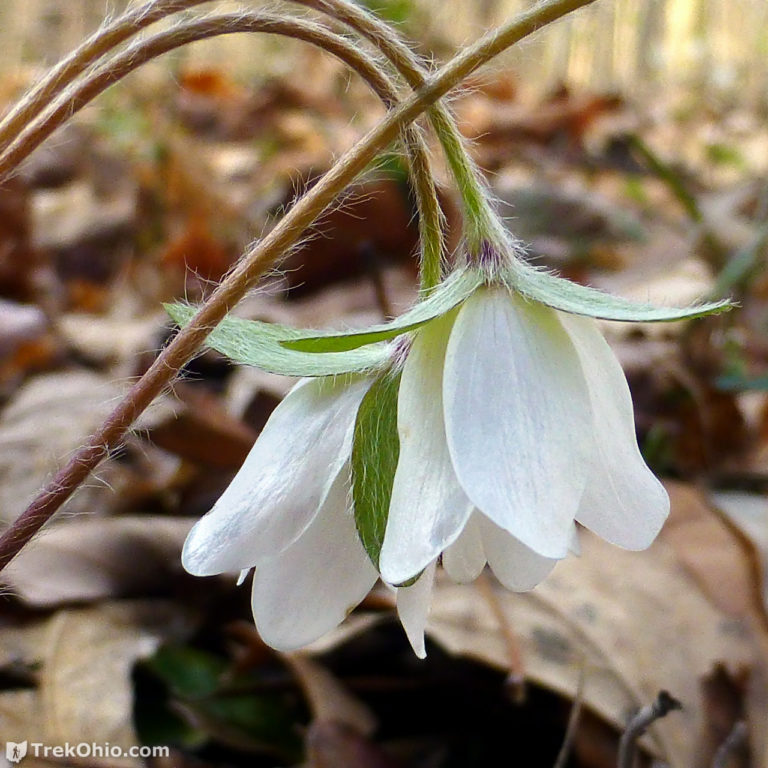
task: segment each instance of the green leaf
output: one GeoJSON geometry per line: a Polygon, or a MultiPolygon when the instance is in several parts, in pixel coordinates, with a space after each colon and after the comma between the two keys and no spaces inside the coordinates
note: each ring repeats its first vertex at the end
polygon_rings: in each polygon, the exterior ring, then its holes
{"type": "Polygon", "coordinates": [[[232,661],[193,646],[162,646],[155,655],[141,664],[137,671],[137,701],[134,714],[141,735],[153,744],[172,743],[195,749],[213,742],[243,751],[271,754],[280,765],[298,763],[302,754],[302,740],[295,727],[304,717],[303,707],[291,691],[273,687],[274,671],[263,665],[245,671],[237,668],[232,661]]]}
{"type": "Polygon", "coordinates": [[[280,691],[240,694],[222,694],[205,699],[185,703],[188,711],[193,715],[192,720],[199,723],[211,738],[223,744],[242,751],[270,753],[278,759],[280,764],[298,764],[302,754],[302,741],[296,725],[300,720],[300,710],[293,697],[280,691]]]}
{"type": "Polygon", "coordinates": [[[717,388],[723,391],[736,392],[742,392],[753,391],[764,392],[768,391],[768,375],[764,375],[752,377],[736,374],[724,375],[717,378],[715,383],[717,388]]]}
{"type": "Polygon", "coordinates": [[[734,306],[729,299],[683,307],[663,307],[636,302],[566,280],[523,263],[517,263],[508,276],[509,285],[523,295],[558,310],[599,319],[634,322],[667,322],[700,317],[729,310],[734,306]]]}
{"type": "Polygon", "coordinates": [[[177,745],[192,750],[199,748],[208,739],[204,731],[186,722],[180,714],[173,710],[172,694],[163,674],[156,674],[151,659],[147,662],[140,662],[134,670],[133,676],[134,690],[133,722],[141,744],[154,745],[177,745]]]}
{"type": "MultiPolygon", "coordinates": [[[[283,375],[316,377],[374,370],[382,366],[389,360],[390,353],[384,344],[323,355],[311,354],[286,348],[280,342],[289,339],[304,337],[308,332],[283,326],[228,316],[210,333],[205,344],[237,362],[254,366],[267,371],[283,375]]],[[[180,303],[163,305],[171,318],[182,327],[188,323],[197,311],[196,307],[180,303]]]]}
{"type": "Polygon", "coordinates": [[[356,525],[360,539],[370,558],[377,567],[386,527],[394,477],[399,455],[399,440],[397,428],[397,402],[401,376],[387,371],[375,381],[363,399],[359,408],[354,433],[351,462],[352,466],[353,492],[356,525]]]}
{"type": "Polygon", "coordinates": [[[446,313],[467,299],[485,280],[481,271],[462,267],[454,272],[425,299],[417,303],[409,310],[397,318],[387,323],[360,330],[343,333],[335,332],[320,332],[282,340],[281,345],[288,349],[314,353],[338,353],[389,339],[415,329],[435,318],[446,313]]]}
{"type": "Polygon", "coordinates": [[[222,659],[209,653],[186,646],[167,645],[162,647],[145,664],[155,675],[163,680],[175,694],[188,698],[201,698],[212,694],[219,688],[221,678],[226,669],[226,665],[222,659]]]}

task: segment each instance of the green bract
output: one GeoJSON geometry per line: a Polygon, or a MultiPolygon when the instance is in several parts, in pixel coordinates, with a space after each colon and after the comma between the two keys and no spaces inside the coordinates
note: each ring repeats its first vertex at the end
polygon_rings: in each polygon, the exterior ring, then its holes
{"type": "MultiPolygon", "coordinates": [[[[385,345],[371,345],[323,355],[316,355],[287,348],[280,343],[295,338],[303,338],[309,332],[275,324],[254,321],[228,316],[211,332],[206,341],[207,345],[237,362],[254,366],[273,373],[284,375],[314,377],[375,370],[381,367],[389,360],[390,354],[385,345]]],[[[163,305],[171,318],[182,327],[188,323],[197,311],[196,307],[180,303],[163,305]]]]}
{"type": "Polygon", "coordinates": [[[386,527],[394,477],[400,450],[397,426],[397,402],[401,376],[388,371],[384,373],[373,383],[361,402],[356,419],[351,457],[355,521],[360,539],[371,560],[377,568],[386,527]]]}
{"type": "MultiPolygon", "coordinates": [[[[632,322],[669,322],[695,318],[728,310],[734,305],[728,300],[698,304],[686,307],[662,307],[636,302],[569,281],[516,260],[513,265],[502,271],[500,281],[512,290],[527,298],[568,313],[608,320],[632,322]]],[[[481,285],[490,282],[481,268],[465,267],[455,271],[427,298],[391,322],[366,329],[343,332],[320,332],[302,335],[297,332],[289,338],[278,341],[283,348],[310,353],[339,353],[383,341],[416,329],[461,304],[481,285]]]]}
{"type": "Polygon", "coordinates": [[[281,341],[282,346],[288,349],[316,353],[335,353],[352,350],[361,346],[383,341],[416,329],[433,319],[446,313],[467,299],[485,280],[484,276],[477,270],[462,268],[454,272],[425,299],[419,302],[402,315],[388,323],[370,327],[369,329],[340,333],[335,331],[314,333],[302,336],[296,336],[281,341]]]}
{"type": "Polygon", "coordinates": [[[636,302],[561,278],[522,262],[516,262],[509,276],[509,286],[526,297],[567,313],[587,316],[605,320],[633,322],[669,322],[696,318],[729,310],[734,305],[728,300],[696,304],[686,307],[665,307],[636,302]]]}
{"type": "MultiPolygon", "coordinates": [[[[460,305],[482,285],[491,282],[502,282],[509,288],[527,298],[564,312],[607,320],[630,322],[669,322],[696,318],[729,310],[733,305],[728,299],[682,307],[663,307],[633,301],[564,279],[516,260],[500,271],[500,277],[492,281],[480,267],[463,267],[456,270],[426,298],[392,321],[361,330],[317,332],[233,317],[226,317],[208,337],[206,344],[236,361],[284,375],[312,377],[375,370],[386,365],[391,353],[383,342],[416,329],[460,305]]],[[[182,326],[189,322],[197,309],[189,305],[177,303],[164,306],[173,319],[182,326]]]]}

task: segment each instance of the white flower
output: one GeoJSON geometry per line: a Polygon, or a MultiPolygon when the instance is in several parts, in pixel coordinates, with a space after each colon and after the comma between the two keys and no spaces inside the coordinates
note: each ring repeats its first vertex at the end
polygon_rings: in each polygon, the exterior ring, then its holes
{"type": "Polygon", "coordinates": [[[257,628],[267,644],[285,650],[302,647],[336,626],[373,586],[379,576],[359,541],[351,508],[349,458],[357,409],[371,381],[360,376],[302,380],[275,409],[238,473],[212,509],[194,526],[185,543],[181,561],[188,572],[202,576],[255,568],[252,591],[252,607],[257,628]]]}
{"type": "MultiPolygon", "coordinates": [[[[364,376],[303,379],[275,409],[238,473],[211,510],[192,528],[181,555],[184,568],[193,575],[204,576],[253,569],[252,606],[255,623],[264,642],[279,650],[291,650],[307,645],[338,625],[369,592],[379,575],[362,545],[356,529],[351,502],[349,458],[357,409],[372,380],[364,376]]],[[[423,656],[423,634],[428,604],[423,598],[425,587],[431,593],[431,578],[423,576],[415,586],[397,589],[398,612],[409,636],[423,656]]]]}
{"type": "MultiPolygon", "coordinates": [[[[632,404],[623,371],[592,319],[558,312],[498,285],[479,288],[460,306],[426,323],[416,333],[403,367],[396,408],[399,452],[379,564],[382,579],[390,584],[416,583],[396,589],[398,614],[416,654],[424,657],[424,632],[438,558],[451,578],[461,583],[475,579],[487,562],[501,583],[516,592],[534,588],[576,544],[576,521],[617,545],[640,550],[651,544],[668,514],[668,496],[640,456],[635,436],[632,404]]],[[[197,576],[254,569],[252,603],[256,626],[267,644],[285,651],[308,644],[340,623],[371,589],[380,575],[360,541],[352,506],[350,463],[358,409],[374,380],[370,375],[303,379],[276,408],[239,472],[211,511],[192,530],[183,549],[183,567],[197,576]]]]}
{"type": "Polygon", "coordinates": [[[487,561],[500,581],[513,590],[531,589],[573,545],[576,520],[613,544],[635,550],[646,548],[654,540],[670,509],[667,494],[643,461],[637,445],[630,394],[623,371],[593,319],[566,314],[526,300],[502,286],[478,288],[460,308],[425,325],[418,332],[403,369],[398,402],[400,451],[380,561],[381,578],[393,584],[408,581],[442,555],[447,573],[460,582],[475,579],[487,561]]]}

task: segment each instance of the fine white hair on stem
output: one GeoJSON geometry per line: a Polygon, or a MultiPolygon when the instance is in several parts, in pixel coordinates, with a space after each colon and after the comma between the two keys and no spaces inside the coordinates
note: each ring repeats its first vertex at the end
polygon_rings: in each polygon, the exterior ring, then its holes
{"type": "Polygon", "coordinates": [[[131,8],[110,23],[106,22],[79,46],[52,68],[0,122],[0,148],[6,147],[23,126],[35,117],[70,83],[104,55],[120,45],[143,29],[162,19],[211,0],[151,0],[143,5],[131,8]]]}
{"type": "MultiPolygon", "coordinates": [[[[492,211],[491,197],[487,183],[466,150],[467,142],[460,133],[448,106],[439,100],[426,111],[435,132],[442,145],[450,168],[460,192],[465,214],[465,238],[467,247],[472,250],[478,249],[484,237],[489,233],[499,246],[506,241],[497,218],[492,211]]],[[[396,70],[414,90],[423,86],[432,73],[426,64],[396,32],[374,14],[367,11],[349,0],[291,0],[294,2],[327,14],[356,31],[375,46],[391,63],[396,70]]],[[[484,38],[494,44],[503,44],[500,35],[495,36],[491,33],[484,38]]]]}
{"type": "MultiPolygon", "coordinates": [[[[240,32],[258,32],[290,36],[320,47],[340,59],[363,78],[389,109],[394,107],[399,99],[396,88],[373,59],[360,51],[348,40],[315,23],[290,17],[242,12],[229,14],[211,14],[176,26],[135,43],[88,72],[65,88],[49,107],[32,120],[0,155],[0,175],[13,168],[59,126],[100,93],[151,59],[193,41],[215,36],[240,32]]],[[[442,257],[442,240],[441,215],[428,154],[423,137],[410,125],[403,128],[403,141],[408,156],[414,193],[423,228],[422,237],[423,259],[426,263],[439,262],[442,257]]]]}
{"type": "Polygon", "coordinates": [[[107,455],[111,446],[119,444],[127,430],[205,341],[208,326],[218,324],[255,284],[264,273],[301,235],[335,197],[368,166],[374,156],[394,140],[404,125],[408,125],[455,86],[503,50],[565,15],[590,4],[595,0],[547,0],[539,6],[522,12],[496,32],[486,35],[457,55],[427,79],[423,87],[387,113],[384,119],[353,146],[338,161],[292,208],[282,221],[251,250],[245,253],[232,272],[217,288],[188,324],[167,346],[137,383],[98,429],[86,440],[81,448],[44,488],[0,538],[0,571],[4,568],[36,534],[107,455]]]}

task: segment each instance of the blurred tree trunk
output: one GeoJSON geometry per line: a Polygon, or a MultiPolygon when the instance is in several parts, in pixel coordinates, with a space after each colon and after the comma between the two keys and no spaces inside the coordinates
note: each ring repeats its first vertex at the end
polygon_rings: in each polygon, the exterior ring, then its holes
{"type": "MultiPolygon", "coordinates": [[[[554,27],[509,56],[525,80],[544,91],[563,81],[597,89],[620,89],[627,92],[680,84],[709,93],[712,89],[742,99],[755,99],[768,104],[765,82],[768,75],[768,0],[605,0],[554,27]]],[[[72,49],[107,18],[119,14],[132,0],[0,0],[0,71],[11,72],[24,65],[49,65],[72,49]]],[[[533,4],[535,0],[411,0],[431,20],[430,39],[422,41],[426,49],[453,51],[483,30],[533,4]]],[[[200,46],[189,52],[191,58],[208,56],[213,48],[200,46]]],[[[236,0],[221,0],[205,9],[236,7],[236,0]]],[[[231,51],[232,40],[220,43],[231,51]]],[[[249,54],[243,60],[254,61],[249,54]]]]}

